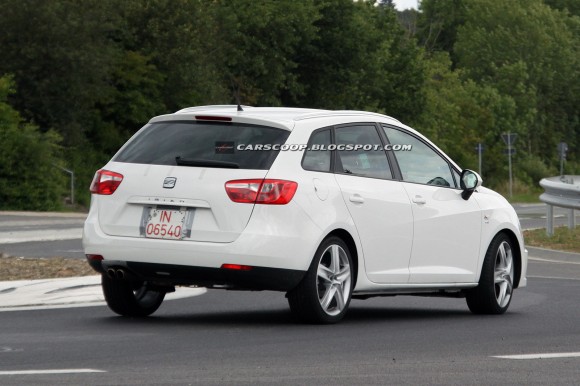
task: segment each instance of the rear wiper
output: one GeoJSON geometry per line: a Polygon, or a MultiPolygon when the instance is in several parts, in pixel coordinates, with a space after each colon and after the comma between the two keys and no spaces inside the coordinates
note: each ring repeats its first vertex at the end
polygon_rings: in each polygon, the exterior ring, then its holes
{"type": "Polygon", "coordinates": [[[194,166],[207,167],[222,168],[226,168],[239,169],[239,165],[238,163],[222,161],[211,160],[197,159],[187,159],[177,156],[175,159],[177,166],[194,166]]]}

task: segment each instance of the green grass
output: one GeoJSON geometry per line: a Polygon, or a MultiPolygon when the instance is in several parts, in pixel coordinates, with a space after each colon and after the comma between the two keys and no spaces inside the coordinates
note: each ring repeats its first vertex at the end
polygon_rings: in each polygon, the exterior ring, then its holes
{"type": "Polygon", "coordinates": [[[558,227],[554,229],[554,235],[550,237],[546,234],[546,229],[537,229],[524,231],[525,244],[529,246],[573,252],[580,253],[580,226],[578,226],[572,230],[565,227],[558,227]]]}
{"type": "Polygon", "coordinates": [[[544,191],[541,187],[537,186],[531,186],[527,185],[516,179],[514,181],[512,189],[513,195],[511,198],[509,195],[509,182],[505,181],[496,186],[490,188],[494,190],[501,194],[511,203],[540,203],[539,197],[544,191]]]}
{"type": "Polygon", "coordinates": [[[542,192],[526,193],[524,193],[514,194],[512,198],[509,198],[509,193],[505,196],[507,200],[511,203],[540,203],[539,197],[540,195],[543,191],[542,192]]]}

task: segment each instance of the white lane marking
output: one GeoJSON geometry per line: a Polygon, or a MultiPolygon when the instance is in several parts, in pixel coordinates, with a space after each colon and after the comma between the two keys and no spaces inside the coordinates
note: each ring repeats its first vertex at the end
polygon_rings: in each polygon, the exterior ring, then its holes
{"type": "Polygon", "coordinates": [[[64,374],[87,373],[103,373],[108,371],[103,370],[93,369],[59,369],[57,370],[29,370],[7,371],[0,371],[0,375],[25,375],[46,374],[64,374]]]}
{"type": "MultiPolygon", "coordinates": [[[[526,245],[526,248],[528,248],[529,253],[532,254],[536,252],[536,250],[548,252],[546,253],[555,253],[560,254],[569,255],[573,257],[577,257],[580,254],[576,252],[563,251],[545,248],[534,246],[526,245]]],[[[536,228],[539,229],[546,229],[544,228],[536,228]]]]}
{"type": "MultiPolygon", "coordinates": [[[[523,220],[531,220],[546,219],[546,216],[544,215],[540,216],[530,217],[519,217],[520,221],[523,220]]],[[[560,218],[567,217],[567,215],[563,214],[557,214],[553,216],[555,217],[553,218],[560,218]]]]}
{"type": "MultiPolygon", "coordinates": [[[[97,306],[106,305],[100,283],[101,275],[92,275],[92,276],[52,279],[9,281],[0,282],[0,312],[67,308],[97,306]]],[[[175,292],[167,294],[166,300],[172,300],[198,296],[208,291],[204,288],[178,287],[175,292]]]]}
{"type": "Polygon", "coordinates": [[[13,221],[0,221],[0,226],[6,228],[14,229],[20,227],[25,227],[53,225],[76,225],[82,227],[85,220],[81,218],[80,219],[72,218],[63,219],[45,220],[36,219],[13,221]]]}
{"type": "Polygon", "coordinates": [[[29,306],[7,307],[1,307],[0,312],[19,311],[27,311],[44,310],[57,309],[76,308],[80,308],[101,306],[105,306],[107,304],[103,301],[104,302],[82,303],[61,304],[53,305],[43,305],[29,306]]]}
{"type": "Polygon", "coordinates": [[[82,239],[82,228],[67,228],[69,229],[49,230],[34,230],[11,232],[0,232],[0,244],[8,244],[38,241],[52,241],[59,240],[82,239]]]}
{"type": "Polygon", "coordinates": [[[87,213],[65,212],[39,212],[17,211],[0,211],[0,216],[13,216],[36,217],[49,217],[72,218],[87,218],[87,213]]]}
{"type": "Polygon", "coordinates": [[[522,360],[535,359],[544,359],[563,358],[567,358],[580,357],[580,352],[572,352],[568,353],[546,353],[530,354],[514,355],[492,356],[493,358],[510,359],[522,360]]]}
{"type": "Polygon", "coordinates": [[[569,264],[580,265],[580,262],[574,262],[568,261],[556,260],[541,258],[532,257],[528,257],[528,260],[538,261],[542,262],[546,262],[560,264],[569,264]]]}
{"type": "Polygon", "coordinates": [[[539,276],[527,275],[527,278],[535,278],[544,279],[563,280],[580,280],[580,278],[570,278],[562,277],[544,276],[539,276]]]}

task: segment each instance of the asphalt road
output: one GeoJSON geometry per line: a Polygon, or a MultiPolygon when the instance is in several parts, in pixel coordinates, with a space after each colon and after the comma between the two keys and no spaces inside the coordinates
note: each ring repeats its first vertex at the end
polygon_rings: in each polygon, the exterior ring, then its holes
{"type": "Polygon", "coordinates": [[[0,317],[0,385],[51,384],[157,385],[162,384],[321,384],[453,384],[457,385],[534,384],[568,385],[577,384],[580,378],[580,357],[544,359],[507,359],[494,356],[555,353],[578,353],[580,349],[580,310],[578,296],[580,289],[580,262],[568,264],[531,260],[529,288],[516,290],[509,312],[501,316],[478,316],[470,314],[463,299],[400,297],[353,301],[348,315],[341,324],[330,326],[302,325],[292,320],[283,294],[271,292],[235,292],[212,290],[203,296],[165,302],[154,316],[144,320],[116,317],[105,307],[77,308],[2,313],[0,317]],[[13,371],[90,369],[104,372],[60,374],[5,374],[13,371]],[[539,277],[562,277],[548,280],[539,277]]]}
{"type": "Polygon", "coordinates": [[[79,237],[79,239],[46,241],[37,241],[0,245],[0,253],[4,253],[11,256],[41,258],[48,257],[85,258],[82,246],[82,241],[79,237]]]}
{"type": "MultiPolygon", "coordinates": [[[[501,316],[478,316],[470,314],[463,299],[395,297],[353,301],[348,315],[342,323],[334,326],[315,326],[296,323],[292,318],[283,294],[272,292],[236,292],[212,290],[202,296],[165,302],[154,316],[144,320],[119,318],[103,306],[67,309],[0,312],[0,385],[53,384],[157,385],[162,384],[321,384],[455,384],[459,385],[506,384],[578,384],[580,379],[580,260],[577,255],[530,248],[529,287],[516,290],[509,312],[501,316]],[[563,357],[544,359],[505,359],[498,356],[562,354],[563,357]]],[[[36,246],[50,254],[54,245],[64,249],[69,241],[47,241],[36,246]]]]}
{"type": "Polygon", "coordinates": [[[0,252],[11,256],[26,257],[53,257],[58,256],[84,258],[81,240],[83,226],[86,215],[75,213],[37,213],[15,212],[0,212],[0,252]]]}
{"type": "MultiPolygon", "coordinates": [[[[523,229],[527,229],[546,228],[547,224],[546,216],[547,212],[547,208],[545,204],[513,204],[519,218],[523,229]]],[[[569,209],[554,207],[554,222],[555,226],[568,226],[568,221],[569,209]]],[[[580,210],[575,211],[576,224],[580,224],[580,210]]]]}

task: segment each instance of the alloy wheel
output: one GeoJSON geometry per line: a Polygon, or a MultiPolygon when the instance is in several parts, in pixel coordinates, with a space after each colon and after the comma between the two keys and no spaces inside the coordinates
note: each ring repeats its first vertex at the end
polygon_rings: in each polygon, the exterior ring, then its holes
{"type": "Polygon", "coordinates": [[[348,257],[344,249],[340,246],[336,244],[332,244],[323,252],[318,265],[317,274],[317,282],[318,298],[321,306],[325,313],[332,316],[339,314],[346,308],[347,299],[349,299],[351,288],[351,269],[348,257]]]}

